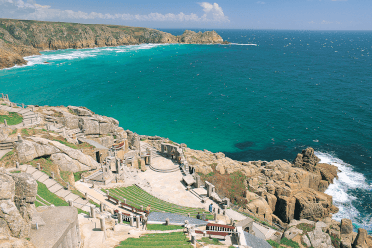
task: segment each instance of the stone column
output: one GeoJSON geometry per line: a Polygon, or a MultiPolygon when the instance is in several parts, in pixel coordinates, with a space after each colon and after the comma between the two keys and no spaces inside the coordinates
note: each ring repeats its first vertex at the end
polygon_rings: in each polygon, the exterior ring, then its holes
{"type": "Polygon", "coordinates": [[[166,218],[165,223],[165,225],[169,225],[170,223],[170,222],[169,218],[166,218]]]}
{"type": "Polygon", "coordinates": [[[101,217],[100,219],[101,231],[105,232],[104,233],[104,238],[105,240],[107,236],[106,235],[106,230],[105,221],[105,217],[101,217]]]}
{"type": "Polygon", "coordinates": [[[120,224],[123,223],[123,214],[120,212],[118,212],[118,221],[120,224]]]}
{"type": "Polygon", "coordinates": [[[132,226],[133,228],[134,224],[134,218],[132,214],[130,216],[130,226],[132,226]]]}
{"type": "Polygon", "coordinates": [[[196,245],[196,235],[197,234],[193,233],[191,235],[191,243],[192,245],[196,245]]]}
{"type": "Polygon", "coordinates": [[[19,134],[18,135],[18,142],[21,143],[23,142],[22,136],[19,134]]]}
{"type": "Polygon", "coordinates": [[[4,125],[7,126],[7,121],[8,120],[4,119],[4,125]]]}
{"type": "Polygon", "coordinates": [[[37,163],[37,169],[40,170],[41,170],[41,168],[40,163],[37,163]]]}
{"type": "Polygon", "coordinates": [[[201,187],[201,180],[200,175],[197,174],[195,175],[195,179],[196,183],[195,181],[195,187],[197,188],[201,187]]]}
{"type": "Polygon", "coordinates": [[[73,207],[73,201],[71,199],[67,202],[69,202],[69,206],[73,207]]]}
{"type": "Polygon", "coordinates": [[[90,206],[90,216],[91,218],[95,218],[96,217],[95,208],[94,206],[90,206]]]}
{"type": "Polygon", "coordinates": [[[55,177],[54,172],[51,172],[51,178],[54,179],[55,177]]]}
{"type": "Polygon", "coordinates": [[[104,210],[104,203],[102,202],[100,202],[100,211],[103,212],[104,210]]]}
{"type": "Polygon", "coordinates": [[[214,215],[214,219],[216,222],[217,218],[217,212],[215,212],[214,215]]]}
{"type": "Polygon", "coordinates": [[[1,93],[2,95],[2,99],[4,99],[4,95],[5,94],[1,93]]]}
{"type": "Polygon", "coordinates": [[[16,161],[16,168],[19,169],[20,165],[18,161],[16,161]]]}
{"type": "Polygon", "coordinates": [[[140,209],[143,210],[144,209],[143,205],[140,205],[140,209]]]}
{"type": "Polygon", "coordinates": [[[136,228],[138,228],[139,230],[140,226],[140,217],[138,214],[136,217],[136,228]]]}
{"type": "Polygon", "coordinates": [[[23,102],[22,104],[22,108],[26,107],[25,106],[23,102]]]}

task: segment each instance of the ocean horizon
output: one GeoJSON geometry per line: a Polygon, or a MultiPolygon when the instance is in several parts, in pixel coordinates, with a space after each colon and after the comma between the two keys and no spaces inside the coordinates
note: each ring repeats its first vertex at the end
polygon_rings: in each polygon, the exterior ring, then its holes
{"type": "MultiPolygon", "coordinates": [[[[372,233],[372,74],[371,69],[372,31],[305,31],[283,30],[240,30],[216,30],[229,45],[146,44],[126,46],[44,51],[38,56],[26,57],[27,65],[0,70],[1,92],[9,95],[11,101],[20,103],[55,106],[66,105],[85,106],[98,114],[112,117],[120,121],[120,126],[142,135],[157,135],[187,145],[191,148],[224,153],[231,158],[242,161],[286,159],[292,161],[305,147],[313,147],[321,162],[335,164],[340,170],[338,177],[325,193],[333,196],[333,202],[341,210],[332,217],[337,220],[348,218],[352,220],[355,228],[362,227],[372,233]]],[[[183,29],[159,29],[177,35],[183,34],[183,29]]]]}

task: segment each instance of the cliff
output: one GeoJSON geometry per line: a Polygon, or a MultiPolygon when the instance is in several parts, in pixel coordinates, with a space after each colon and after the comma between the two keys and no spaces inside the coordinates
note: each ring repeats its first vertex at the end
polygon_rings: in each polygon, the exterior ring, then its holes
{"type": "Polygon", "coordinates": [[[15,65],[22,65],[27,63],[22,57],[41,54],[38,51],[64,49],[71,48],[76,49],[109,46],[115,46],[148,43],[174,43],[197,44],[209,44],[224,43],[223,39],[214,31],[207,31],[203,33],[198,33],[187,30],[181,36],[175,36],[168,33],[153,29],[147,28],[112,25],[102,25],[54,22],[49,22],[25,20],[0,19],[0,69],[11,67],[15,65]]]}

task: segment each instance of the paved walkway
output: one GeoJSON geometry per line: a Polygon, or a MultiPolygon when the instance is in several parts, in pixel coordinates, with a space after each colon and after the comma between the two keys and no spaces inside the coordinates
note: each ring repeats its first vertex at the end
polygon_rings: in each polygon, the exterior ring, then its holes
{"type": "Polygon", "coordinates": [[[240,221],[245,220],[247,217],[245,215],[241,214],[238,212],[230,208],[231,209],[227,209],[226,212],[229,217],[235,220],[240,221]]]}
{"type": "Polygon", "coordinates": [[[185,220],[188,220],[189,224],[194,224],[192,225],[201,226],[209,224],[207,223],[209,222],[205,221],[185,216],[177,214],[171,213],[151,212],[148,218],[149,224],[159,223],[163,224],[168,217],[169,219],[171,224],[176,225],[183,225],[185,224],[185,220]]]}
{"type": "MultiPolygon", "coordinates": [[[[44,184],[45,184],[48,189],[48,190],[67,201],[72,200],[74,205],[75,206],[85,211],[90,211],[90,205],[88,201],[82,199],[82,198],[68,190],[65,190],[58,182],[53,179],[49,178],[50,177],[46,174],[34,168],[33,166],[29,165],[20,165],[20,170],[30,174],[34,177],[34,179],[44,184]]],[[[14,171],[15,168],[10,169],[14,171]]]]}

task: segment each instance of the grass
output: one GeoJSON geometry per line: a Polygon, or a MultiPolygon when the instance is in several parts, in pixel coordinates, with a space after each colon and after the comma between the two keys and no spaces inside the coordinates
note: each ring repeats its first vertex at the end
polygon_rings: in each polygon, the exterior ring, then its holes
{"type": "MultiPolygon", "coordinates": [[[[45,205],[49,206],[50,204],[48,203],[50,203],[56,206],[69,206],[69,204],[65,201],[53,193],[49,191],[45,184],[38,182],[38,188],[37,192],[38,196],[36,197],[37,201],[35,203],[36,207],[45,205]]],[[[89,215],[89,213],[78,208],[77,209],[79,214],[82,213],[89,215]]]]}
{"type": "Polygon", "coordinates": [[[7,125],[12,126],[10,125],[15,125],[19,124],[23,122],[23,117],[17,113],[13,112],[9,112],[9,115],[0,115],[0,123],[4,123],[4,119],[5,120],[7,121],[7,125]]]}
{"type": "Polygon", "coordinates": [[[21,173],[21,171],[17,170],[15,171],[11,171],[10,173],[16,174],[17,173],[21,173]]]}
{"type": "Polygon", "coordinates": [[[85,172],[87,171],[79,171],[81,172],[77,172],[73,173],[75,182],[80,180],[81,179],[81,175],[85,172]]]}
{"type": "Polygon", "coordinates": [[[172,230],[177,230],[182,229],[185,227],[175,225],[171,225],[155,224],[148,224],[147,226],[147,230],[157,230],[161,231],[172,230]]]}
{"type": "Polygon", "coordinates": [[[22,129],[21,132],[24,136],[29,136],[30,135],[27,129],[22,129]]]}
{"type": "Polygon", "coordinates": [[[291,247],[296,248],[300,248],[299,244],[296,242],[292,240],[290,240],[284,237],[284,238],[281,239],[280,244],[281,244],[291,247]]]}
{"type": "Polygon", "coordinates": [[[222,243],[216,238],[211,239],[207,237],[204,237],[200,240],[198,240],[206,244],[217,245],[223,245],[223,243],[222,243]]]}
{"type": "Polygon", "coordinates": [[[140,247],[162,247],[166,248],[175,247],[182,247],[186,248],[188,247],[192,247],[189,242],[188,238],[181,232],[177,232],[173,233],[167,233],[149,234],[142,236],[139,238],[129,238],[126,240],[121,242],[120,245],[116,246],[116,248],[140,247]]]}
{"type": "Polygon", "coordinates": [[[89,204],[90,203],[94,205],[98,208],[100,208],[100,205],[93,201],[94,200],[89,200],[89,204]]]}
{"type": "Polygon", "coordinates": [[[303,233],[303,234],[307,234],[308,232],[312,232],[315,228],[315,226],[310,224],[305,223],[301,223],[296,226],[296,227],[304,232],[303,233]]]}
{"type": "Polygon", "coordinates": [[[15,149],[13,149],[3,156],[0,160],[0,167],[11,168],[9,167],[15,166],[15,162],[18,161],[18,157],[16,152],[15,149]]]}
{"type": "Polygon", "coordinates": [[[3,156],[0,160],[1,161],[3,161],[7,159],[7,157],[10,157],[14,154],[15,150],[13,149],[14,150],[10,151],[3,156]]]}
{"type": "Polygon", "coordinates": [[[54,138],[53,140],[61,143],[62,144],[74,149],[93,149],[95,148],[91,145],[87,143],[75,144],[67,142],[67,140],[63,138],[54,138]]]}
{"type": "MultiPolygon", "coordinates": [[[[151,211],[160,212],[166,212],[179,214],[184,215],[190,214],[190,216],[195,218],[198,213],[207,212],[203,209],[185,207],[170,203],[159,199],[146,192],[135,185],[127,187],[120,188],[109,189],[110,195],[116,198],[121,199],[127,199],[127,203],[132,206],[138,208],[142,205],[146,208],[149,205],[151,205],[151,211]]],[[[213,215],[207,214],[207,219],[213,219],[213,215]]],[[[104,192],[106,190],[101,190],[104,192]]]]}

